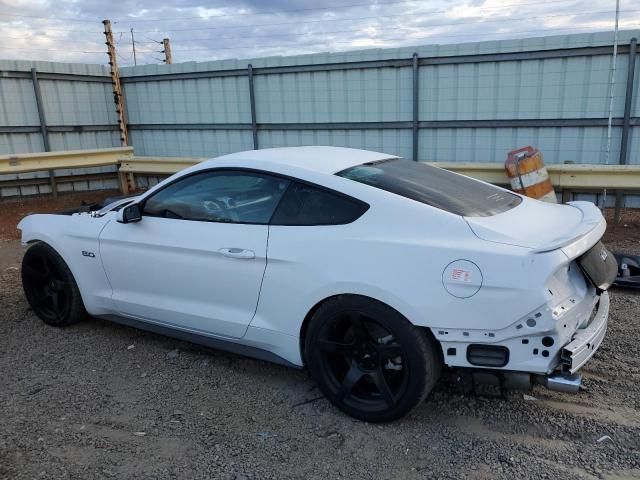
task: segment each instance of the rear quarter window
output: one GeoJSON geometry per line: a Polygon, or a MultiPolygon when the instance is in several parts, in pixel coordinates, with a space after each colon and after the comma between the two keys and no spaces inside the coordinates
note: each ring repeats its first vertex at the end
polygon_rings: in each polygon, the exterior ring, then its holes
{"type": "Polygon", "coordinates": [[[296,182],[291,184],[284,195],[270,222],[271,225],[293,226],[338,225],[351,223],[361,216],[370,207],[363,202],[313,186],[296,182]]]}
{"type": "Polygon", "coordinates": [[[494,186],[423,163],[396,158],[351,167],[336,174],[337,175],[393,193],[440,209],[458,215],[472,217],[483,217],[495,215],[509,210],[520,204],[522,200],[519,196],[494,186]]]}

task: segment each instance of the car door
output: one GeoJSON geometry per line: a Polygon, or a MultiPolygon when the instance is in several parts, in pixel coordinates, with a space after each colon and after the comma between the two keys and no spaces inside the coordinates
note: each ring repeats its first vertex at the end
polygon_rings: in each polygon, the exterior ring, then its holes
{"type": "MultiPolygon", "coordinates": [[[[353,287],[347,282],[361,274],[366,284],[368,274],[376,269],[359,269],[357,274],[352,271],[353,259],[362,258],[362,247],[371,248],[367,243],[369,232],[365,229],[355,230],[351,224],[361,217],[370,208],[367,203],[336,191],[302,181],[292,181],[271,219],[269,230],[268,263],[265,274],[257,313],[250,326],[259,328],[261,332],[274,331],[296,336],[300,330],[300,322],[308,313],[311,306],[326,296],[341,292],[332,290],[336,287],[344,292],[353,287]]],[[[375,255],[371,257],[372,266],[376,261],[375,255]]],[[[385,247],[374,239],[370,242],[385,247]]]]}
{"type": "Polygon", "coordinates": [[[268,223],[290,181],[282,178],[243,170],[210,170],[181,177],[141,201],[142,220],[134,223],[119,223],[114,219],[106,225],[100,236],[100,255],[113,292],[112,297],[115,308],[119,314],[197,332],[235,338],[242,337],[255,312],[266,262],[268,223]]]}

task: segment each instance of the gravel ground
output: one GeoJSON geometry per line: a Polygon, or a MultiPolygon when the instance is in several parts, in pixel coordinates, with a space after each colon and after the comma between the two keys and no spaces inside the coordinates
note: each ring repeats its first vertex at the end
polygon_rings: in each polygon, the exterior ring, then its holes
{"type": "Polygon", "coordinates": [[[576,395],[562,394],[535,387],[529,399],[514,391],[502,398],[462,395],[451,373],[442,380],[428,400],[411,415],[392,424],[376,425],[358,422],[340,413],[321,397],[306,373],[207,349],[95,319],[63,330],[45,326],[28,309],[20,287],[19,264],[22,250],[17,240],[0,242],[0,478],[221,478],[225,479],[340,478],[475,478],[479,479],[546,478],[600,478],[615,479],[640,478],[640,344],[640,295],[627,291],[613,291],[609,332],[600,350],[584,371],[586,390],[576,395]]]}

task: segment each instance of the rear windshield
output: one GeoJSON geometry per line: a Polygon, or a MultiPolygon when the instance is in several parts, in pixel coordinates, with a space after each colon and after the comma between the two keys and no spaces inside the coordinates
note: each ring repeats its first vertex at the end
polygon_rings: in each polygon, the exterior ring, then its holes
{"type": "Polygon", "coordinates": [[[395,158],[365,164],[349,168],[338,173],[339,176],[379,188],[458,215],[470,217],[482,217],[491,216],[512,209],[521,202],[521,198],[511,193],[493,186],[424,163],[395,158]]]}

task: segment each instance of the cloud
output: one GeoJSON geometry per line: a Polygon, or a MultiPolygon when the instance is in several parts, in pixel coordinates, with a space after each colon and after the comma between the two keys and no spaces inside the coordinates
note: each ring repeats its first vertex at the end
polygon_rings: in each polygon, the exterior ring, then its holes
{"type": "MultiPolygon", "coordinates": [[[[161,0],[130,0],[106,2],[102,0],[0,0],[0,27],[6,40],[0,48],[0,58],[10,58],[107,63],[101,19],[112,19],[120,64],[128,65],[133,62],[130,28],[134,29],[138,63],[160,63],[163,56],[160,41],[166,37],[170,38],[175,62],[336,51],[374,47],[393,47],[437,43],[454,43],[607,30],[613,28],[612,2],[605,0],[464,0],[455,2],[448,0],[410,1],[388,0],[250,0],[199,2],[195,0],[168,2],[161,0]]],[[[622,1],[621,28],[640,28],[640,10],[629,0],[622,1]]]]}

